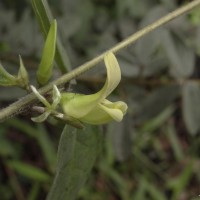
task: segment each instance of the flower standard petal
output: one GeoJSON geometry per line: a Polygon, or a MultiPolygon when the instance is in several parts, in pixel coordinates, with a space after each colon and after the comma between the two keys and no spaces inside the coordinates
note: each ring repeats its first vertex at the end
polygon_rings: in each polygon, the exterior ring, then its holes
{"type": "Polygon", "coordinates": [[[94,110],[95,106],[108,96],[117,86],[119,83],[121,79],[121,73],[119,65],[117,61],[117,60],[112,52],[110,52],[105,55],[104,60],[106,66],[107,72],[107,78],[105,83],[102,89],[98,92],[94,94],[89,95],[85,95],[72,93],[62,93],[61,104],[63,108],[63,109],[66,114],[75,118],[80,118],[89,113],[93,108],[94,110]]]}
{"type": "Polygon", "coordinates": [[[104,98],[106,98],[118,85],[121,80],[121,71],[117,60],[115,56],[112,52],[109,52],[109,53],[105,55],[104,60],[107,71],[107,78],[106,82],[104,86],[99,92],[99,93],[103,93],[102,96],[104,93],[104,98]]]}

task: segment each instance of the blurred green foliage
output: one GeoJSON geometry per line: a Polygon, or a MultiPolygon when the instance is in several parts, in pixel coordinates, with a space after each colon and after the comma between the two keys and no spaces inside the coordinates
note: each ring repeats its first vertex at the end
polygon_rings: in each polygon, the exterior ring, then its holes
{"type": "MultiPolygon", "coordinates": [[[[200,184],[200,136],[200,113],[199,106],[200,88],[199,84],[200,70],[200,22],[198,9],[186,15],[179,18],[144,37],[135,44],[118,54],[123,78],[120,86],[112,97],[114,99],[118,96],[129,104],[129,111],[122,123],[112,123],[103,127],[103,149],[86,185],[82,188],[78,200],[98,200],[107,199],[138,200],[142,199],[155,200],[181,200],[198,199],[200,184]]],[[[53,13],[58,22],[58,30],[65,47],[68,51],[72,67],[76,67],[125,38],[131,34],[188,1],[173,0],[69,0],[49,1],[53,13]]],[[[60,135],[65,124],[51,119],[43,125],[30,122],[30,112],[27,115],[8,120],[0,125],[0,194],[1,200],[34,200],[44,199],[49,191],[55,169],[57,148],[60,135]]],[[[41,52],[43,40],[29,1],[22,0],[18,1],[0,1],[0,60],[9,72],[18,72],[18,54],[22,55],[33,85],[37,65],[41,52]]],[[[96,92],[104,81],[104,72],[98,67],[76,79],[79,84],[73,85],[73,90],[87,93],[96,92]]],[[[4,107],[24,95],[21,89],[0,87],[0,106],[4,107]]],[[[54,70],[54,78],[58,76],[59,70],[54,70]]]]}

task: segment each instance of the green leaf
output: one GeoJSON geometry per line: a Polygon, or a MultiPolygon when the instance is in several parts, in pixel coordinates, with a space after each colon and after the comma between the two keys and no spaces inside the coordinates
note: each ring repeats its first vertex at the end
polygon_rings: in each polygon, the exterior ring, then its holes
{"type": "Polygon", "coordinates": [[[42,170],[38,168],[33,166],[19,161],[16,161],[12,160],[14,161],[9,161],[8,160],[7,165],[10,167],[23,176],[24,176],[33,180],[45,182],[49,182],[50,178],[50,176],[42,170]]]}
{"type": "Polygon", "coordinates": [[[16,151],[13,145],[4,135],[5,134],[0,134],[0,155],[2,158],[5,157],[11,157],[15,156],[16,151]]]}
{"type": "Polygon", "coordinates": [[[51,189],[47,199],[50,200],[59,200],[68,199],[73,200],[76,198],[77,194],[81,188],[84,184],[93,166],[100,149],[101,145],[101,134],[98,126],[88,126],[83,130],[78,130],[70,126],[66,125],[62,133],[60,140],[58,151],[58,156],[57,167],[54,181],[51,189]]]}
{"type": "Polygon", "coordinates": [[[20,68],[18,74],[18,79],[19,83],[21,86],[22,87],[28,89],[29,87],[29,76],[27,71],[25,67],[22,59],[20,55],[19,57],[20,61],[20,68]]]}
{"type": "Polygon", "coordinates": [[[198,83],[192,82],[188,82],[190,83],[184,84],[182,92],[183,102],[183,112],[184,120],[186,124],[188,131],[192,134],[196,134],[200,129],[200,105],[199,107],[200,101],[200,87],[198,83]]]}
{"type": "Polygon", "coordinates": [[[171,145],[172,151],[173,149],[174,156],[178,162],[179,161],[184,160],[185,157],[183,149],[181,144],[181,140],[180,142],[179,139],[176,129],[175,128],[174,122],[173,124],[171,120],[168,124],[168,126],[166,128],[166,135],[169,139],[169,141],[171,145]]]}
{"type": "Polygon", "coordinates": [[[167,86],[164,86],[154,90],[151,94],[147,94],[149,95],[143,97],[144,100],[141,99],[140,106],[138,110],[136,111],[135,112],[136,119],[135,120],[136,123],[141,123],[146,122],[151,119],[157,116],[158,115],[172,103],[177,98],[180,93],[180,87],[178,86],[171,85],[167,86]]]}
{"type": "Polygon", "coordinates": [[[0,85],[3,86],[12,86],[17,85],[17,78],[8,73],[0,63],[0,85]]]}
{"type": "Polygon", "coordinates": [[[36,131],[37,132],[36,136],[36,140],[37,140],[43,153],[45,160],[46,160],[49,171],[53,172],[55,170],[56,158],[56,149],[54,145],[54,141],[53,141],[44,125],[45,124],[38,124],[36,131]]]}
{"type": "Polygon", "coordinates": [[[157,200],[166,200],[166,198],[164,194],[163,195],[162,191],[159,191],[159,189],[157,185],[155,185],[151,182],[149,183],[148,181],[147,186],[147,190],[150,195],[152,198],[152,199],[157,200]]]}
{"type": "Polygon", "coordinates": [[[163,31],[163,40],[162,38],[163,47],[169,60],[171,65],[170,64],[171,69],[170,70],[170,74],[176,78],[181,78],[188,77],[192,74],[194,70],[194,66],[195,58],[193,51],[189,48],[182,42],[182,43],[178,40],[176,40],[168,30],[164,30],[166,31],[163,31]]]}
{"type": "Polygon", "coordinates": [[[175,109],[176,108],[172,105],[171,105],[166,108],[160,113],[155,117],[145,122],[143,126],[140,131],[146,132],[149,131],[147,132],[152,132],[156,130],[157,129],[162,126],[162,124],[168,120],[173,113],[175,109]]]}
{"type": "MultiPolygon", "coordinates": [[[[46,38],[50,27],[51,22],[53,19],[52,14],[47,1],[45,0],[31,0],[32,6],[39,24],[44,37],[45,38],[46,38]]],[[[71,65],[66,51],[63,46],[59,37],[58,35],[57,39],[56,46],[55,60],[62,73],[65,73],[69,71],[71,67],[71,65]]]]}
{"type": "Polygon", "coordinates": [[[46,84],[51,77],[52,75],[53,64],[54,60],[56,43],[57,27],[57,23],[55,19],[51,25],[43,50],[41,61],[37,72],[37,77],[38,83],[42,85],[46,84]]]}
{"type": "Polygon", "coordinates": [[[128,200],[131,198],[129,196],[128,185],[126,181],[124,179],[118,172],[118,171],[112,168],[112,166],[109,166],[107,162],[106,164],[106,161],[100,163],[100,170],[104,173],[106,177],[109,177],[112,181],[114,185],[116,185],[117,190],[120,195],[121,198],[119,199],[128,200]]]}
{"type": "Polygon", "coordinates": [[[194,25],[199,25],[200,21],[200,8],[198,7],[196,8],[191,12],[189,16],[191,21],[194,25]]]}
{"type": "Polygon", "coordinates": [[[29,89],[29,77],[27,72],[25,68],[22,60],[20,56],[19,55],[20,62],[20,66],[19,70],[18,75],[17,77],[12,75],[7,72],[1,64],[0,65],[0,85],[5,86],[17,86],[27,89],[29,89]]]}
{"type": "Polygon", "coordinates": [[[189,163],[185,165],[183,169],[184,169],[180,174],[179,176],[172,179],[167,183],[168,187],[173,190],[173,194],[171,199],[174,200],[176,200],[180,198],[181,194],[181,192],[186,191],[187,184],[188,186],[193,175],[193,168],[194,164],[193,160],[191,160],[188,162],[189,163]]]}
{"type": "Polygon", "coordinates": [[[41,188],[40,183],[36,182],[37,183],[32,184],[30,191],[29,189],[29,193],[27,199],[28,200],[34,200],[38,199],[38,198],[40,191],[40,186],[41,188]]]}

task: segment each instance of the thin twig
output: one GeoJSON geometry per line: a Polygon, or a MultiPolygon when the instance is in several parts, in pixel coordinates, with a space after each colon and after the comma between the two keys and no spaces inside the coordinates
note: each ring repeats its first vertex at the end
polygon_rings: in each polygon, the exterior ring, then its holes
{"type": "MultiPolygon", "coordinates": [[[[53,84],[57,85],[58,86],[70,81],[71,80],[90,69],[103,60],[105,54],[109,51],[111,51],[115,53],[132,44],[136,41],[152,31],[172,20],[184,14],[194,8],[200,5],[200,0],[194,0],[186,5],[181,7],[174,11],[161,18],[155,22],[142,29],[121,42],[117,44],[117,45],[98,56],[90,61],[82,65],[68,73],[55,80],[42,88],[38,91],[42,94],[46,94],[45,93],[52,89],[53,84]]],[[[5,108],[0,111],[0,121],[3,121],[8,118],[21,112],[19,111],[24,109],[25,108],[36,99],[36,96],[32,93],[31,93],[18,101],[5,108]]]]}

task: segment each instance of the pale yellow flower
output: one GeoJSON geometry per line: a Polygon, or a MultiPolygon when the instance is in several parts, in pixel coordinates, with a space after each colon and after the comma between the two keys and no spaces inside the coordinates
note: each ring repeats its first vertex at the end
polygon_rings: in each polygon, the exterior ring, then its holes
{"type": "Polygon", "coordinates": [[[106,99],[113,91],[118,85],[121,79],[121,73],[119,65],[113,53],[110,52],[105,55],[104,60],[107,71],[107,78],[105,83],[102,89],[98,92],[94,94],[88,95],[79,94],[75,93],[61,93],[61,105],[65,114],[68,116],[90,124],[102,124],[107,123],[113,120],[120,122],[125,114],[127,110],[127,104],[122,101],[112,102],[106,99]]]}

